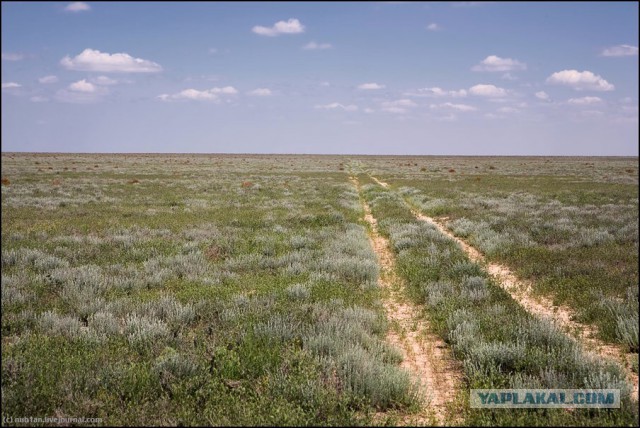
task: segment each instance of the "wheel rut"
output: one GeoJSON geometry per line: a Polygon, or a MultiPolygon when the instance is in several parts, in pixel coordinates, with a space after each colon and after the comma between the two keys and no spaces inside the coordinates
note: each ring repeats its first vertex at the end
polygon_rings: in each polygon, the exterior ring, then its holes
{"type": "MultiPolygon", "coordinates": [[[[443,222],[423,214],[411,207],[412,214],[418,219],[433,225],[441,233],[458,243],[469,259],[484,266],[485,270],[495,279],[497,284],[502,288],[527,311],[539,318],[546,319],[563,329],[567,330],[580,341],[586,352],[593,353],[603,358],[615,361],[623,367],[632,386],[632,399],[638,401],[638,375],[631,370],[631,359],[632,353],[627,353],[622,346],[605,342],[597,338],[597,328],[574,321],[574,311],[569,307],[562,305],[555,305],[551,299],[543,296],[534,296],[531,284],[518,278],[507,266],[487,261],[483,255],[475,248],[449,231],[443,222]]],[[[371,178],[383,187],[388,188],[388,185],[371,176],[371,178]]]]}
{"type": "MultiPolygon", "coordinates": [[[[402,352],[403,358],[401,366],[410,372],[417,383],[421,394],[426,400],[427,406],[417,415],[413,415],[403,418],[402,425],[431,425],[435,422],[438,425],[461,423],[451,409],[463,378],[462,369],[459,362],[453,358],[452,352],[442,339],[432,332],[428,320],[423,317],[419,308],[412,304],[403,293],[405,284],[395,271],[395,258],[387,239],[379,234],[376,220],[365,200],[361,197],[364,214],[364,219],[370,226],[370,242],[377,256],[381,271],[379,285],[384,291],[383,304],[389,320],[394,328],[390,329],[387,335],[387,340],[402,352]]],[[[361,196],[360,185],[356,177],[350,177],[351,181],[361,196]]]]}

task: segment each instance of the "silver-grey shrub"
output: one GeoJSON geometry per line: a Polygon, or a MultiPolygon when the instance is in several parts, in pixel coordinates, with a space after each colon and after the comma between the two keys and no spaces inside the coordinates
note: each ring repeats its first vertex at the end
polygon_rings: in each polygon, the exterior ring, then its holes
{"type": "Polygon", "coordinates": [[[473,301],[481,300],[488,297],[490,293],[489,292],[485,279],[481,277],[477,276],[465,277],[461,284],[460,291],[461,297],[473,301]]]}
{"type": "Polygon", "coordinates": [[[121,329],[118,319],[109,312],[100,311],[93,314],[88,318],[88,327],[99,337],[111,337],[119,334],[121,329]]]}
{"type": "Polygon", "coordinates": [[[303,332],[303,327],[301,322],[288,314],[277,314],[272,316],[265,322],[258,323],[254,327],[254,334],[259,337],[262,337],[270,341],[288,341],[301,336],[303,332]]]}
{"type": "Polygon", "coordinates": [[[1,302],[3,309],[5,306],[16,304],[22,304],[29,301],[34,297],[33,294],[28,286],[29,282],[28,278],[25,274],[13,275],[6,275],[3,273],[1,277],[1,302]]]}
{"type": "Polygon", "coordinates": [[[311,248],[313,245],[313,240],[306,235],[293,235],[290,239],[290,243],[292,248],[294,249],[311,248]]]}
{"type": "Polygon", "coordinates": [[[479,265],[469,260],[465,259],[454,262],[451,266],[448,272],[449,276],[458,278],[469,277],[477,277],[482,275],[482,270],[479,265]]]}
{"type": "Polygon", "coordinates": [[[477,224],[463,217],[452,221],[449,224],[449,226],[455,235],[465,238],[474,233],[477,228],[477,224]]]}
{"type": "Polygon", "coordinates": [[[609,370],[602,369],[598,370],[593,370],[588,373],[585,382],[585,387],[591,389],[620,389],[620,394],[622,399],[629,399],[632,388],[630,384],[626,381],[626,378],[617,368],[609,367],[609,370]]]}
{"type": "Polygon", "coordinates": [[[520,372],[515,372],[509,376],[509,384],[511,388],[518,389],[536,389],[549,388],[553,389],[564,388],[570,388],[575,387],[575,383],[571,380],[563,373],[551,368],[545,368],[538,374],[528,374],[520,372]]]}
{"type": "Polygon", "coordinates": [[[34,261],[34,269],[39,272],[47,272],[57,268],[69,268],[69,263],[65,260],[52,255],[47,254],[40,258],[34,261]]]}
{"type": "Polygon", "coordinates": [[[298,284],[293,284],[286,289],[287,295],[291,298],[295,300],[305,300],[309,298],[311,294],[310,290],[306,285],[297,283],[298,284]]]}
{"type": "Polygon", "coordinates": [[[155,318],[143,316],[139,316],[136,314],[129,314],[125,320],[124,332],[127,336],[127,339],[131,345],[141,347],[149,346],[159,341],[163,341],[167,339],[169,335],[169,330],[165,323],[155,318]]]}
{"type": "Polygon", "coordinates": [[[52,311],[46,311],[38,316],[38,326],[43,333],[51,335],[61,335],[70,339],[77,339],[81,334],[82,323],[77,318],[68,316],[60,315],[56,312],[52,311]]]}
{"type": "Polygon", "coordinates": [[[614,236],[609,233],[607,229],[603,228],[584,228],[584,227],[580,230],[578,238],[576,242],[581,246],[592,246],[606,243],[610,242],[614,240],[614,236]]]}
{"type": "Polygon", "coordinates": [[[637,312],[626,316],[617,315],[616,320],[616,334],[620,341],[626,344],[632,352],[638,352],[639,346],[639,317],[637,312]]]}
{"type": "Polygon", "coordinates": [[[161,381],[165,385],[175,381],[180,381],[189,377],[195,374],[198,368],[196,364],[188,358],[175,350],[175,349],[167,347],[155,361],[153,367],[154,372],[158,375],[161,381]]]}
{"type": "Polygon", "coordinates": [[[526,356],[526,346],[519,342],[515,343],[493,342],[491,343],[477,342],[469,351],[474,361],[482,367],[496,367],[508,370],[514,369],[518,361],[524,360],[526,356]]]}
{"type": "Polygon", "coordinates": [[[434,307],[447,300],[456,292],[455,287],[451,283],[447,282],[437,282],[435,283],[426,284],[422,286],[422,290],[427,305],[434,307]]]}
{"type": "Polygon", "coordinates": [[[412,384],[409,373],[394,365],[381,364],[373,358],[371,354],[357,344],[353,344],[342,354],[337,359],[339,373],[346,381],[345,386],[347,390],[354,394],[367,397],[374,406],[382,408],[387,408],[398,404],[410,402],[415,396],[417,390],[416,386],[412,384]]]}
{"type": "Polygon", "coordinates": [[[519,322],[514,328],[516,332],[516,336],[526,343],[529,347],[546,351],[554,349],[559,350],[568,354],[573,352],[578,346],[576,342],[572,337],[568,336],[554,324],[550,320],[533,318],[529,318],[519,322]]]}
{"type": "Polygon", "coordinates": [[[165,323],[170,330],[175,333],[180,333],[185,328],[189,326],[196,318],[196,311],[193,303],[182,304],[171,296],[163,296],[160,299],[145,303],[138,312],[138,313],[151,319],[156,319],[165,323]]]}

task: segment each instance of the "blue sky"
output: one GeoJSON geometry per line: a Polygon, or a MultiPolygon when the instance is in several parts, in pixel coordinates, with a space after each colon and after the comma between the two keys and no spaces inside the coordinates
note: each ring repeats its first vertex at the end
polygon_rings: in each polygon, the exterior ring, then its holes
{"type": "Polygon", "coordinates": [[[2,151],[95,152],[292,153],[480,155],[638,155],[638,2],[607,3],[379,2],[362,3],[50,2],[34,3],[2,2],[2,151]]]}

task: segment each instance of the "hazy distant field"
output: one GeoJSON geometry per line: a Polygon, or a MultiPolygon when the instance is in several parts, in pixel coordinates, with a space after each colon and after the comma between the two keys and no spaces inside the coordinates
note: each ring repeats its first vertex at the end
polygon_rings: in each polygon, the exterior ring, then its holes
{"type": "Polygon", "coordinates": [[[398,274],[407,282],[406,297],[417,305],[460,362],[465,380],[449,412],[467,424],[502,425],[638,425],[637,403],[631,402],[624,367],[589,356],[571,334],[526,313],[478,264],[472,263],[452,241],[413,217],[410,207],[441,220],[456,235],[532,284],[534,293],[574,310],[576,321],[598,329],[598,340],[618,346],[630,355],[627,369],[638,372],[638,158],[544,158],[233,155],[95,155],[2,153],[2,417],[95,417],[110,425],[345,425],[397,424],[427,405],[410,374],[399,366],[403,355],[385,339],[395,327],[383,309],[384,290],[378,286],[380,266],[369,240],[362,204],[368,203],[397,260],[398,274]],[[469,388],[620,388],[623,392],[622,410],[469,410],[469,388]],[[363,185],[360,194],[349,179],[352,175],[363,185]],[[389,183],[386,189],[373,178],[389,183]]]}

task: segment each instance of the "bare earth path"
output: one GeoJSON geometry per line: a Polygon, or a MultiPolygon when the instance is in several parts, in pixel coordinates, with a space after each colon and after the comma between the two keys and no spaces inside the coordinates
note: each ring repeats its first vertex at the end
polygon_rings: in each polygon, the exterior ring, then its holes
{"type": "MultiPolygon", "coordinates": [[[[378,233],[377,223],[367,203],[361,198],[365,215],[364,219],[371,227],[371,244],[378,258],[381,269],[379,283],[384,292],[383,304],[389,320],[397,329],[391,328],[386,338],[389,342],[402,351],[403,357],[402,367],[408,370],[419,384],[420,392],[427,398],[428,406],[415,417],[408,417],[403,420],[404,425],[416,425],[433,424],[434,420],[439,425],[460,423],[454,415],[450,415],[447,408],[455,399],[462,377],[462,371],[460,365],[453,357],[450,350],[442,340],[431,331],[427,320],[420,316],[420,311],[404,297],[402,292],[404,285],[402,279],[395,274],[395,259],[387,240],[378,233]]],[[[360,195],[360,185],[355,177],[350,178],[360,195]]]]}
{"type": "Polygon", "coordinates": [[[385,188],[388,188],[388,184],[386,182],[382,182],[376,178],[372,176],[370,176],[375,182],[385,188]]]}
{"type": "MultiPolygon", "coordinates": [[[[629,380],[633,386],[632,398],[638,402],[638,375],[631,370],[630,358],[633,354],[625,352],[622,346],[603,342],[596,337],[597,331],[595,327],[573,321],[573,312],[569,307],[554,305],[551,300],[542,296],[533,297],[531,285],[515,276],[508,267],[496,263],[488,262],[479,251],[451,233],[444,224],[413,209],[413,214],[420,220],[427,222],[435,226],[438,231],[458,243],[471,260],[484,265],[487,272],[495,278],[497,283],[506,291],[524,308],[529,312],[540,318],[545,318],[576,335],[588,352],[593,352],[604,358],[617,361],[623,367],[629,380]]],[[[387,189],[388,185],[372,177],[371,178],[387,189]]]]}

